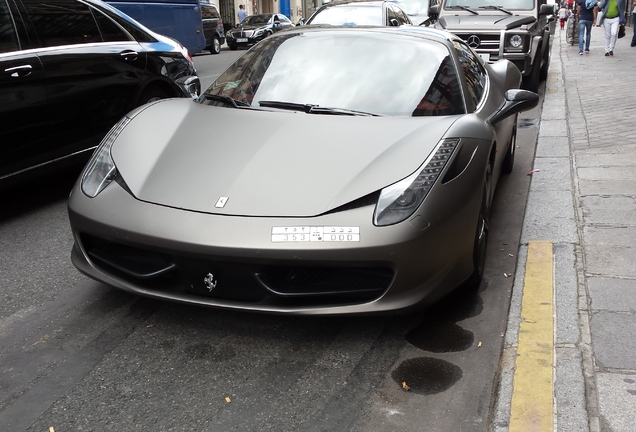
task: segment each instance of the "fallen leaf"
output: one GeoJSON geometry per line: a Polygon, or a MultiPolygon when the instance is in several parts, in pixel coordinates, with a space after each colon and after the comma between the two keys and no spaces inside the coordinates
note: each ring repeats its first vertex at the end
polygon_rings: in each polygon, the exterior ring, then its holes
{"type": "Polygon", "coordinates": [[[410,389],[410,388],[407,384],[406,382],[402,382],[402,386],[404,390],[409,391],[410,389]]]}
{"type": "Polygon", "coordinates": [[[510,273],[505,273],[502,275],[507,278],[512,276],[512,274],[510,273]]]}
{"type": "Polygon", "coordinates": [[[482,342],[481,341],[478,343],[478,347],[481,347],[482,346],[482,342]]]}
{"type": "Polygon", "coordinates": [[[514,257],[514,255],[510,253],[507,255],[510,257],[514,257]]]}
{"type": "Polygon", "coordinates": [[[49,432],[55,432],[55,430],[53,426],[49,427],[49,432]]]}
{"type": "Polygon", "coordinates": [[[231,398],[229,397],[225,397],[225,401],[228,403],[231,403],[231,398]]]}

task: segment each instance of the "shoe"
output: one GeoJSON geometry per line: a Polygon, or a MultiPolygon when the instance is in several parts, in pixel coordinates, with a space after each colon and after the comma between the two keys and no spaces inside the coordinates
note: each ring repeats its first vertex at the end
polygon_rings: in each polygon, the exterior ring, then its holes
{"type": "Polygon", "coordinates": [[[612,56],[614,55],[612,50],[611,52],[610,50],[609,55],[612,56]]]}
{"type": "Polygon", "coordinates": [[[636,46],[636,42],[631,42],[630,47],[632,47],[636,46]]]}
{"type": "Polygon", "coordinates": [[[610,55],[608,51],[607,53],[606,51],[605,56],[609,56],[610,55]]]}
{"type": "Polygon", "coordinates": [[[590,50],[588,49],[586,49],[585,52],[587,54],[589,54],[590,50]]]}
{"type": "Polygon", "coordinates": [[[583,55],[583,51],[579,51],[578,55],[579,53],[579,55],[583,55]]]}

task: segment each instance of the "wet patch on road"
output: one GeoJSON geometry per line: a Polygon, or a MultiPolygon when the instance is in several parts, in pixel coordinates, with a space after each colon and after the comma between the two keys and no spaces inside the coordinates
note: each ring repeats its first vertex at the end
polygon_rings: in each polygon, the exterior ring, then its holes
{"type": "Polygon", "coordinates": [[[392,372],[392,378],[398,383],[407,383],[410,391],[414,393],[429,395],[443,392],[453,386],[456,382],[460,380],[463,374],[461,369],[457,366],[447,361],[435,358],[424,357],[410,359],[405,361],[392,372]]]}

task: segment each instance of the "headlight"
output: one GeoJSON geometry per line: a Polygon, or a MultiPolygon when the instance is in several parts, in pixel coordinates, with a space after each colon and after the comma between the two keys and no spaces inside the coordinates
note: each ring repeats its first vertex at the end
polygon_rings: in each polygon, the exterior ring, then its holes
{"type": "Polygon", "coordinates": [[[252,37],[258,37],[262,36],[265,31],[264,29],[259,29],[255,31],[252,37]]]}
{"type": "Polygon", "coordinates": [[[92,198],[96,196],[115,178],[117,171],[114,163],[111,157],[111,149],[112,145],[121,132],[130,121],[129,117],[123,117],[108,133],[102,141],[89,161],[82,174],[81,187],[82,191],[88,196],[92,198]]]}
{"type": "Polygon", "coordinates": [[[374,222],[375,226],[385,226],[395,224],[403,221],[412,215],[420,205],[439,177],[459,143],[459,139],[447,139],[440,142],[435,150],[418,171],[406,178],[382,190],[375,209],[374,222]]]}
{"type": "Polygon", "coordinates": [[[513,34],[511,35],[507,35],[506,38],[505,51],[510,52],[524,52],[526,44],[526,39],[525,35],[517,34],[513,34]]]}
{"type": "Polygon", "coordinates": [[[523,40],[521,36],[519,35],[513,35],[510,39],[510,44],[513,48],[517,48],[519,47],[523,44],[523,40]]]}

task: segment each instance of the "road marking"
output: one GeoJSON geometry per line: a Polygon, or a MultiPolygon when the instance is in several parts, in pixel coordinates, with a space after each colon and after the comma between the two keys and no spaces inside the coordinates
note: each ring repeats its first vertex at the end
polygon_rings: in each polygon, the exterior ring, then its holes
{"type": "Polygon", "coordinates": [[[554,408],[553,397],[554,322],[553,305],[553,256],[552,241],[534,241],[529,243],[522,300],[518,344],[513,386],[509,432],[551,432],[554,428],[553,412],[554,408]]]}

